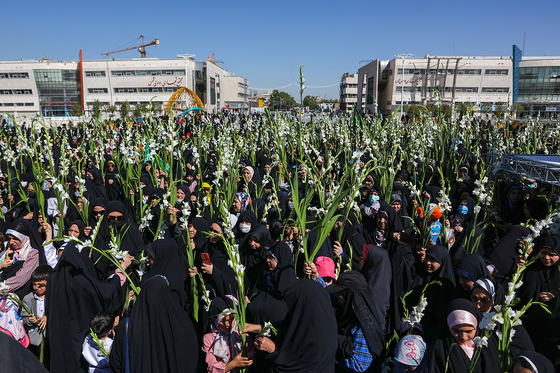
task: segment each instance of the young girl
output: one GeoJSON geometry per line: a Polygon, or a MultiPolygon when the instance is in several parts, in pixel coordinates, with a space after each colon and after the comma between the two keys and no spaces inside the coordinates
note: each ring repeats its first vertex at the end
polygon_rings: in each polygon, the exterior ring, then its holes
{"type": "Polygon", "coordinates": [[[206,354],[207,371],[213,373],[220,373],[233,371],[237,371],[237,368],[250,366],[253,362],[249,357],[242,357],[242,338],[235,322],[233,302],[238,302],[233,296],[228,295],[224,297],[215,298],[211,303],[209,312],[211,316],[215,318],[211,325],[211,331],[204,335],[202,349],[206,354]]]}

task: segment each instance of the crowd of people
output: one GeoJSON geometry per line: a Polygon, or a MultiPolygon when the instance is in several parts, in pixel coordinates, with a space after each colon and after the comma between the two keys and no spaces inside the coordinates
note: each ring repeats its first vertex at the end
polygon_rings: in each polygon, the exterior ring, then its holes
{"type": "MultiPolygon", "coordinates": [[[[532,179],[491,176],[492,162],[482,151],[491,151],[495,124],[472,121],[477,144],[443,140],[430,146],[441,158],[410,159],[391,149],[396,142],[414,144],[413,123],[399,124],[406,138],[391,139],[385,123],[351,118],[322,118],[304,124],[281,117],[231,114],[134,122],[68,124],[57,127],[3,125],[0,146],[0,215],[0,341],[5,371],[70,373],[83,372],[419,372],[555,372],[560,365],[560,241],[553,217],[557,198],[551,186],[532,179]],[[347,134],[325,133],[321,128],[332,128],[334,119],[347,134]],[[374,126],[380,142],[362,143],[374,126]],[[500,317],[506,308],[509,322],[500,317]]],[[[501,136],[515,138],[517,130],[505,122],[500,129],[501,136]]],[[[553,151],[550,141],[537,144],[542,153],[553,151]]]]}

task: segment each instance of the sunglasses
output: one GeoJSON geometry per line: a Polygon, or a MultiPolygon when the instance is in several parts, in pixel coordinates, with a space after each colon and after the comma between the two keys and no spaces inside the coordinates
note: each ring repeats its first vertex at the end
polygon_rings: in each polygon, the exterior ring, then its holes
{"type": "Polygon", "coordinates": [[[116,220],[120,221],[124,220],[124,215],[119,215],[121,216],[109,216],[106,218],[110,221],[116,221],[116,220]]]}
{"type": "Polygon", "coordinates": [[[97,216],[98,215],[103,215],[105,211],[106,210],[101,210],[99,211],[95,211],[94,210],[93,215],[97,216]]]}

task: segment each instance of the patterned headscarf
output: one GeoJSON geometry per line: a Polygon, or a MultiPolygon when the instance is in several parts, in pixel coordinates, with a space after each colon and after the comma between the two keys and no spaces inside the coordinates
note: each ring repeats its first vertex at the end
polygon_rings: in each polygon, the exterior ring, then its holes
{"type": "Polygon", "coordinates": [[[239,192],[234,195],[238,198],[241,203],[241,212],[245,211],[250,202],[250,197],[248,193],[244,192],[239,192]]]}
{"type": "Polygon", "coordinates": [[[395,360],[402,364],[410,366],[418,366],[422,361],[427,348],[425,343],[421,336],[414,335],[407,335],[400,339],[396,347],[395,354],[395,360]]]}

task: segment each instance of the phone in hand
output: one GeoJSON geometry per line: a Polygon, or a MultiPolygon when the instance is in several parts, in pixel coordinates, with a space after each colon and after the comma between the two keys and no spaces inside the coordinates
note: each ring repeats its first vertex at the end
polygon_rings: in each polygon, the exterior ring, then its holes
{"type": "Polygon", "coordinates": [[[14,254],[13,250],[11,253],[7,254],[7,256],[9,259],[9,260],[13,261],[14,254]]]}
{"type": "Polygon", "coordinates": [[[211,265],[212,264],[208,253],[201,253],[201,256],[203,264],[207,265],[211,265]]]}

